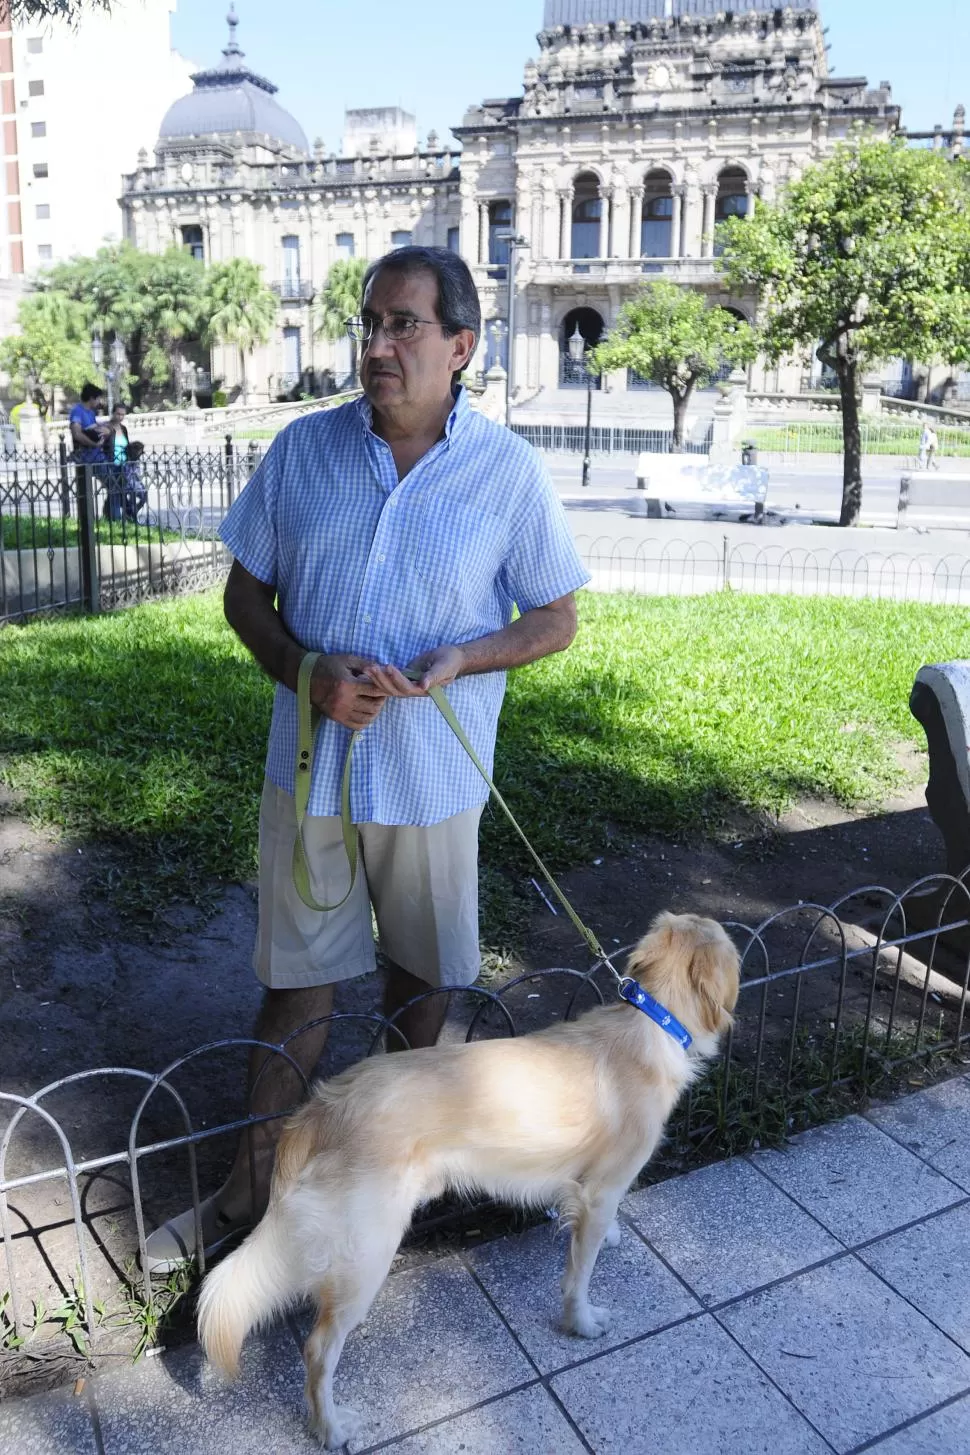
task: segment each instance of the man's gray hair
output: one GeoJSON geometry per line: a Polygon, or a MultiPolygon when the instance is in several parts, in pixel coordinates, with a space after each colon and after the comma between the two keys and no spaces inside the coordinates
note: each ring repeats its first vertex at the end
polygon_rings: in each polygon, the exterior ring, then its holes
{"type": "Polygon", "coordinates": [[[446,248],[409,246],[395,249],[379,258],[368,267],[362,286],[362,299],[374,277],[381,271],[392,270],[408,274],[424,271],[432,273],[436,277],[438,292],[438,315],[444,331],[451,336],[463,329],[470,329],[474,334],[476,347],[481,334],[481,307],[478,292],[468,266],[458,254],[446,248]]]}

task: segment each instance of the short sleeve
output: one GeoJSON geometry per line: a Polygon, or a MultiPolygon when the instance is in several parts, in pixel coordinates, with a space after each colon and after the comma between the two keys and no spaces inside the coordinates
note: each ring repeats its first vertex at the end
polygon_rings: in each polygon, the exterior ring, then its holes
{"type": "Polygon", "coordinates": [[[76,403],[69,412],[69,423],[75,423],[80,424],[83,428],[85,425],[85,416],[86,412],[83,405],[76,403]]]}
{"type": "Polygon", "coordinates": [[[514,534],[502,571],[503,585],[521,612],[544,606],[588,584],[591,578],[579,555],[572,537],[564,509],[556,494],[544,465],[538,456],[533,456],[531,486],[524,518],[514,534]]]}
{"type": "Polygon", "coordinates": [[[276,586],[278,571],[278,547],[277,510],[283,451],[281,438],[277,437],[266,455],[225,516],[220,527],[220,537],[234,558],[253,576],[268,585],[276,586]]]}

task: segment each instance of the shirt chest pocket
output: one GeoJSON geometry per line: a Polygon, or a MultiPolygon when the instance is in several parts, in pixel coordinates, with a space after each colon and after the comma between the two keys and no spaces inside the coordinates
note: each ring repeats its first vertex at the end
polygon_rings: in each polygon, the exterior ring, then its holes
{"type": "Polygon", "coordinates": [[[499,517],[484,511],[470,512],[461,520],[444,520],[445,530],[416,533],[406,548],[407,560],[418,587],[467,611],[473,611],[484,603],[491,593],[505,556],[505,523],[499,517]]]}

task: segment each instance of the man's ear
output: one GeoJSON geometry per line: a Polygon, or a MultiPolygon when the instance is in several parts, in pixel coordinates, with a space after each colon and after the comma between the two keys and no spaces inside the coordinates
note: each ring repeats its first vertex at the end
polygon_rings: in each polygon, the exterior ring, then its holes
{"type": "Polygon", "coordinates": [[[452,338],[453,352],[452,373],[458,373],[466,369],[475,350],[476,340],[474,332],[470,329],[460,329],[452,338]]]}

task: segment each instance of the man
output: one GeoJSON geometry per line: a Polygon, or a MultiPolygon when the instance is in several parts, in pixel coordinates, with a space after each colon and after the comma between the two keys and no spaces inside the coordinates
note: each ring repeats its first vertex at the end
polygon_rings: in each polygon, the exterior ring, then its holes
{"type": "MultiPolygon", "coordinates": [[[[276,1044],[332,1009],[334,982],[373,970],[372,905],[388,969],[384,1005],[413,1048],[434,1045],[446,1011],[446,996],[408,1004],[431,986],[471,984],[479,973],[477,835],[486,786],[428,697],[428,688],[443,685],[480,758],[490,770],[506,670],[567,648],[577,630],[574,591],[588,580],[540,458],[522,440],[473,411],[458,381],[474,352],[481,327],[480,303],[469,270],[457,255],[442,249],[401,248],[374,263],[365,275],[361,317],[348,323],[362,346],[360,368],[364,399],[296,421],[281,434],[223,523],[222,536],[235,558],[225,593],[226,618],[277,684],[260,819],[259,921],[253,965],[267,990],[253,1038],[276,1044]],[[354,755],[350,812],[359,829],[363,873],[345,904],[329,914],[307,910],[292,884],[296,691],[300,662],[308,649],[322,652],[311,679],[311,700],[322,715],[304,833],[314,897],[330,905],[346,892],[350,875],[339,820],[339,786],[351,730],[362,731],[354,755]]],[[[279,1121],[262,1125],[243,1138],[229,1180],[202,1209],[205,1244],[214,1245],[264,1209],[279,1121]]],[[[300,1099],[300,1082],[282,1057],[256,1051],[249,1065],[252,1113],[277,1114],[300,1099]]],[[[192,1216],[187,1212],[151,1235],[151,1265],[161,1270],[192,1249],[192,1216]]],[[[325,1025],[287,1042],[287,1051],[309,1076],[325,1044],[325,1025]]]]}
{"type": "Polygon", "coordinates": [[[938,447],[938,436],[928,421],[924,426],[920,438],[919,453],[919,465],[921,469],[939,468],[936,458],[938,447]]]}
{"type": "Polygon", "coordinates": [[[106,428],[98,425],[97,416],[105,401],[103,389],[88,382],[82,388],[79,402],[73,406],[69,414],[69,424],[76,463],[83,465],[104,464],[106,459],[102,446],[106,428]]]}

